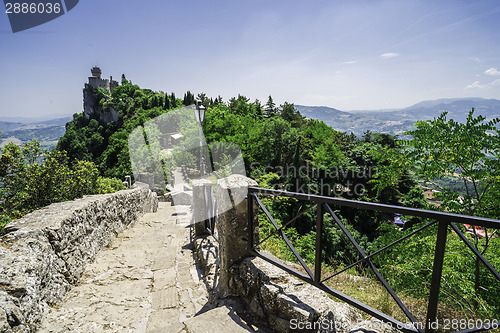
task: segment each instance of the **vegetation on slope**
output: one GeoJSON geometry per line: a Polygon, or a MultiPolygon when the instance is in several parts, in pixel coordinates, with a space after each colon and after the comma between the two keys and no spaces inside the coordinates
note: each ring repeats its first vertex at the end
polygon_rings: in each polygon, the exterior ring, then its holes
{"type": "Polygon", "coordinates": [[[12,220],[20,217],[27,213],[55,202],[71,200],[88,194],[109,193],[124,188],[122,182],[117,179],[110,179],[101,177],[95,164],[90,161],[70,160],[64,151],[54,150],[50,152],[40,147],[40,143],[35,140],[20,147],[11,143],[1,150],[0,161],[0,234],[5,225],[12,220]]]}

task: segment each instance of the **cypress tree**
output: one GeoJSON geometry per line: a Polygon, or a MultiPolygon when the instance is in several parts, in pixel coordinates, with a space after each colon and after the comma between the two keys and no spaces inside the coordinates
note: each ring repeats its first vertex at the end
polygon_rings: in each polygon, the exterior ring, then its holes
{"type": "Polygon", "coordinates": [[[171,103],[170,99],[168,95],[168,93],[165,93],[164,110],[167,110],[171,108],[171,103]]]}
{"type": "Polygon", "coordinates": [[[264,109],[265,113],[264,113],[266,118],[267,116],[268,118],[274,116],[277,112],[277,108],[276,110],[275,104],[273,100],[271,95],[270,95],[264,109]]]}
{"type": "Polygon", "coordinates": [[[171,98],[171,107],[175,108],[177,105],[175,94],[176,93],[172,93],[171,98]]]}

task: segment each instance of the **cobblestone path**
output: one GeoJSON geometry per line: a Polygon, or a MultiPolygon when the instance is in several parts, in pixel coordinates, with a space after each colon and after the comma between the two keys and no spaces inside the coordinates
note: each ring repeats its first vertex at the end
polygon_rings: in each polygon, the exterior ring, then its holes
{"type": "Polygon", "coordinates": [[[53,307],[43,320],[40,332],[127,332],[174,333],[185,332],[189,333],[214,332],[254,332],[258,330],[241,320],[230,307],[224,306],[213,309],[208,302],[208,294],[194,259],[190,239],[189,221],[190,217],[189,206],[172,206],[168,203],[159,202],[158,212],[146,214],[131,228],[118,235],[116,239],[98,254],[95,262],[87,266],[80,283],[67,293],[63,302],[53,307]]]}

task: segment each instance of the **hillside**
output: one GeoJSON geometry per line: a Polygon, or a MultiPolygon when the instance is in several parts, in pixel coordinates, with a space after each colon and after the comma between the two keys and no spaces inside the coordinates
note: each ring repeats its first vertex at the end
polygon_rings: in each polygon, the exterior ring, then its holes
{"type": "Polygon", "coordinates": [[[394,135],[399,135],[406,131],[411,129],[416,122],[420,120],[429,120],[440,115],[443,111],[448,111],[448,117],[460,122],[464,122],[468,113],[474,107],[477,114],[481,114],[489,119],[500,117],[500,100],[493,99],[471,98],[451,98],[449,99],[441,99],[421,102],[406,108],[387,111],[386,110],[341,111],[336,109],[327,107],[316,107],[296,105],[297,109],[308,118],[321,120],[337,130],[347,132],[352,132],[357,135],[362,135],[365,131],[369,130],[373,132],[388,133],[394,135]]]}
{"type": "Polygon", "coordinates": [[[25,143],[34,139],[38,140],[44,148],[52,149],[57,143],[60,137],[64,135],[66,123],[72,119],[71,117],[64,117],[50,120],[42,120],[30,122],[16,122],[0,121],[0,145],[2,147],[8,143],[13,142],[17,144],[25,143]]]}

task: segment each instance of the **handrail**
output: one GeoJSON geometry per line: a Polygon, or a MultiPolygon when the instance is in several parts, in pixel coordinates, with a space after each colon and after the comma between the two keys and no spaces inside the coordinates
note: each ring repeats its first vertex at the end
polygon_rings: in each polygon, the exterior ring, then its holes
{"type": "MultiPolygon", "coordinates": [[[[492,272],[496,279],[500,281],[500,275],[474,247],[466,238],[456,226],[455,223],[476,225],[488,228],[500,229],[500,221],[492,219],[404,207],[392,205],[358,201],[340,198],[330,197],[254,187],[248,187],[248,219],[250,234],[251,253],[275,265],[302,280],[311,284],[384,322],[389,323],[403,332],[424,333],[423,329],[402,302],[375,266],[371,260],[374,256],[429,227],[437,223],[438,227],[430,292],[425,329],[425,333],[432,333],[435,328],[432,324],[436,321],[439,293],[448,227],[449,225],[487,268],[492,272]],[[325,279],[321,279],[321,262],[323,216],[324,212],[329,213],[342,231],[357,250],[361,258],[349,268],[362,262],[367,262],[370,268],[411,322],[411,327],[367,305],[324,284],[329,279],[347,269],[344,269],[325,279]],[[347,207],[391,213],[397,213],[435,220],[413,232],[371,254],[366,254],[342,223],[331,208],[330,204],[347,207]],[[315,270],[313,274],[284,234],[283,230],[291,221],[280,227],[260,200],[258,194],[289,197],[300,200],[316,202],[317,208],[316,229],[315,270]],[[307,273],[306,275],[260,252],[257,245],[253,243],[254,218],[253,213],[254,201],[273,225],[276,230],[272,234],[279,234],[296,257],[301,265],[307,273]]],[[[499,328],[496,326],[468,328],[466,332],[476,332],[488,329],[499,328]]],[[[260,244],[270,237],[266,237],[260,244]]],[[[296,216],[290,220],[296,220],[296,216]]]]}
{"type": "Polygon", "coordinates": [[[427,210],[392,205],[352,200],[340,198],[292,192],[254,187],[248,187],[249,192],[271,195],[280,196],[292,197],[300,200],[322,202],[341,206],[386,212],[390,213],[397,212],[406,215],[416,216],[425,218],[436,219],[464,224],[471,224],[488,228],[500,229],[500,221],[493,219],[449,213],[427,210]]]}

